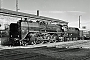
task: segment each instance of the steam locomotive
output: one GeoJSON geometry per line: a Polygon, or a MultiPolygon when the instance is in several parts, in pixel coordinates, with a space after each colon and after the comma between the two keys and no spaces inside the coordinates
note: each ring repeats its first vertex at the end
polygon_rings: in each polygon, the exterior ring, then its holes
{"type": "Polygon", "coordinates": [[[52,43],[59,42],[63,41],[76,40],[79,38],[79,30],[80,29],[76,28],[71,29],[66,26],[66,28],[62,28],[64,27],[65,27],[65,26],[58,24],[49,24],[44,21],[36,21],[36,22],[24,20],[21,20],[17,21],[17,23],[11,23],[8,30],[5,30],[9,33],[6,35],[8,35],[6,40],[4,42],[4,39],[2,44],[5,45],[14,45],[12,46],[21,45],[30,45],[39,44],[52,43]]]}

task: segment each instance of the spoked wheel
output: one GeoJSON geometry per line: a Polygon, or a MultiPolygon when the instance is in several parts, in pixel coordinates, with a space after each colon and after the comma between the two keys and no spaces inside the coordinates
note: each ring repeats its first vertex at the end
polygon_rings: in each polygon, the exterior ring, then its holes
{"type": "Polygon", "coordinates": [[[45,42],[41,40],[39,40],[35,43],[39,44],[43,44],[45,42]]]}

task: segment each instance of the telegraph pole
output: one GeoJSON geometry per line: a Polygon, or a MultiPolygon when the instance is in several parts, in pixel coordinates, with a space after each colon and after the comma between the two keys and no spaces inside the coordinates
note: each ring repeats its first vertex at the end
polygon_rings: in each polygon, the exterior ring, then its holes
{"type": "Polygon", "coordinates": [[[18,0],[16,0],[16,12],[18,12],[18,0]]]}
{"type": "Polygon", "coordinates": [[[37,16],[39,16],[39,10],[37,10],[37,16]]]}
{"type": "MultiPolygon", "coordinates": [[[[18,8],[18,0],[16,0],[16,11],[17,13],[19,9],[18,8]]],[[[18,15],[16,15],[16,18],[18,18],[18,15]]]]}
{"type": "Polygon", "coordinates": [[[79,15],[79,29],[80,27],[81,15],[79,15]]]}
{"type": "Polygon", "coordinates": [[[1,0],[0,1],[0,11],[2,7],[1,8],[2,2],[1,0]]]}

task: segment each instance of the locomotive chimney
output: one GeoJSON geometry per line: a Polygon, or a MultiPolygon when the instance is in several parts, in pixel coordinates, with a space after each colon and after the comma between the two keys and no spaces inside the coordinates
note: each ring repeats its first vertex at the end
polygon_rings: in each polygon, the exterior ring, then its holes
{"type": "Polygon", "coordinates": [[[39,16],[39,10],[37,10],[37,16],[39,16]]]}
{"type": "Polygon", "coordinates": [[[24,18],[25,21],[27,21],[27,18],[24,18]]]}

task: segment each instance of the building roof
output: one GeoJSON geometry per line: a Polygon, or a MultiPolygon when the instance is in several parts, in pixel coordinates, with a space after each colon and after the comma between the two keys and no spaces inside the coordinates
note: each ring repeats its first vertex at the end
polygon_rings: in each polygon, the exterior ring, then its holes
{"type": "Polygon", "coordinates": [[[37,20],[41,20],[48,21],[57,22],[64,23],[68,23],[68,22],[61,20],[48,17],[40,16],[35,15],[33,14],[29,14],[21,12],[18,12],[10,10],[4,9],[0,9],[0,15],[8,16],[20,18],[25,17],[29,17],[30,19],[37,20]]]}

